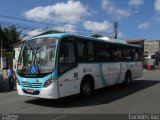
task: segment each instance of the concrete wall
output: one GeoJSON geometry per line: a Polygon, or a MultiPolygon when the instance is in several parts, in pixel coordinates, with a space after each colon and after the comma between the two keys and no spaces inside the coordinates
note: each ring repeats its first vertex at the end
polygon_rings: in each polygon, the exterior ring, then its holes
{"type": "Polygon", "coordinates": [[[160,40],[145,40],[144,45],[144,51],[148,51],[148,54],[153,54],[158,51],[160,51],[160,40]]]}

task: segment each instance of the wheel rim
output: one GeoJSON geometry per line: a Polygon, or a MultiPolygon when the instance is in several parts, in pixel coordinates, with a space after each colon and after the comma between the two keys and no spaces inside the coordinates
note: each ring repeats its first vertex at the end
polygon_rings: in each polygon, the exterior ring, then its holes
{"type": "Polygon", "coordinates": [[[127,84],[130,84],[131,80],[130,76],[128,74],[127,76],[127,84]]]}
{"type": "Polygon", "coordinates": [[[83,85],[82,89],[83,93],[86,93],[84,94],[89,95],[91,91],[91,87],[90,84],[87,83],[83,85]]]}

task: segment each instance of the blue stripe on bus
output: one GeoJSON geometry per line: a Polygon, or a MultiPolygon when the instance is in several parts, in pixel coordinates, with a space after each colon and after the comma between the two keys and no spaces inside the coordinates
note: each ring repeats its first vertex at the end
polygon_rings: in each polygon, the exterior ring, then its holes
{"type": "Polygon", "coordinates": [[[122,63],[120,63],[120,72],[117,79],[115,84],[119,83],[120,81],[120,80],[122,73],[122,63]]]}
{"type": "Polygon", "coordinates": [[[103,86],[107,86],[107,83],[105,79],[102,67],[102,66],[101,62],[99,65],[100,77],[101,81],[103,85],[103,86]]]}

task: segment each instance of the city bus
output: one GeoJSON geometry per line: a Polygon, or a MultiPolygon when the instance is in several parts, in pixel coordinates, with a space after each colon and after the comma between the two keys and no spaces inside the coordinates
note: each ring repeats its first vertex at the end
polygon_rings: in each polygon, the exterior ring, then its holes
{"type": "Polygon", "coordinates": [[[19,95],[43,98],[50,99],[58,99],[63,97],[81,93],[82,96],[90,96],[97,89],[121,83],[125,85],[129,85],[132,80],[142,76],[143,72],[142,54],[142,50],[140,46],[125,43],[116,41],[108,41],[101,39],[79,35],[63,33],[56,33],[52,34],[48,34],[35,37],[29,40],[25,41],[19,56],[16,74],[17,80],[17,90],[19,95]]]}

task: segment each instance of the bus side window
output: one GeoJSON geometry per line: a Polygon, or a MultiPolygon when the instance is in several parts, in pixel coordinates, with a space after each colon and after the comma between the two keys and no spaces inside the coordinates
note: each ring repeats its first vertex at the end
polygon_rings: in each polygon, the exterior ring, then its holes
{"type": "Polygon", "coordinates": [[[140,58],[139,57],[139,53],[137,49],[132,49],[132,53],[133,59],[134,61],[138,61],[140,58]]]}
{"type": "Polygon", "coordinates": [[[119,49],[112,51],[112,56],[114,61],[121,61],[122,59],[121,50],[119,49]]]}
{"type": "Polygon", "coordinates": [[[95,47],[93,42],[87,42],[87,49],[88,57],[88,61],[94,61],[95,59],[95,47]]]}
{"type": "Polygon", "coordinates": [[[77,41],[77,45],[78,57],[78,61],[81,62],[87,62],[87,54],[86,41],[82,40],[84,39],[80,39],[77,41]]]}
{"type": "Polygon", "coordinates": [[[118,45],[118,47],[113,45],[111,50],[112,60],[118,62],[123,60],[122,57],[122,51],[120,47],[118,45]]]}
{"type": "Polygon", "coordinates": [[[70,42],[66,41],[68,42],[63,42],[60,47],[59,62],[59,72],[60,74],[72,68],[76,65],[75,54],[75,46],[74,42],[70,42]]]}
{"type": "Polygon", "coordinates": [[[144,57],[143,53],[144,53],[142,48],[138,50],[139,58],[140,61],[144,61],[144,57]]]}
{"type": "Polygon", "coordinates": [[[127,61],[131,61],[133,59],[132,55],[132,51],[129,49],[128,48],[124,48],[123,51],[124,60],[127,61]]]}
{"type": "Polygon", "coordinates": [[[98,62],[106,62],[110,61],[111,57],[110,50],[109,51],[109,46],[103,43],[100,43],[96,42],[96,58],[98,62]]]}

